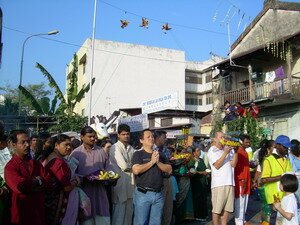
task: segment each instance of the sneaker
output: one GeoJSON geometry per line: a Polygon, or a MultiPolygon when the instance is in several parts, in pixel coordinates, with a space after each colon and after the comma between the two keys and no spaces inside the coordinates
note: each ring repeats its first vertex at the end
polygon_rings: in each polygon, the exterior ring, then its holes
{"type": "Polygon", "coordinates": [[[197,221],[204,222],[208,221],[206,219],[196,218],[195,219],[197,221]]]}

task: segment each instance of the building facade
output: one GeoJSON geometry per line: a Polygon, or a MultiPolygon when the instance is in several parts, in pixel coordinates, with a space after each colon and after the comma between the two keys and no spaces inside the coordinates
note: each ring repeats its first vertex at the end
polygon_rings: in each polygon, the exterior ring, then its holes
{"type": "MultiPolygon", "coordinates": [[[[212,76],[210,72],[202,72],[207,68],[221,60],[217,57],[212,57],[212,59],[202,62],[187,62],[183,51],[125,43],[99,40],[95,40],[94,51],[94,61],[92,65],[92,56],[91,39],[87,39],[77,53],[79,63],[78,70],[78,89],[89,83],[93,65],[93,75],[96,79],[92,90],[91,115],[104,115],[109,117],[112,112],[119,109],[142,108],[142,103],[154,99],[164,96],[176,93],[176,103],[170,109],[206,112],[212,110],[212,86],[211,84],[212,76]]],[[[88,115],[89,106],[89,93],[87,93],[84,99],[75,107],[75,112],[82,115],[88,115]]],[[[71,61],[66,72],[68,76],[72,69],[71,61]]]]}
{"type": "Polygon", "coordinates": [[[300,126],[299,122],[300,112],[299,101],[300,103],[300,20],[299,16],[300,8],[300,3],[273,1],[265,1],[264,7],[243,33],[238,38],[231,47],[230,57],[222,62],[213,66],[220,71],[218,78],[213,81],[213,94],[214,110],[213,115],[217,117],[220,112],[220,108],[226,100],[232,103],[240,102],[247,107],[252,100],[260,107],[259,121],[272,139],[281,134],[283,134],[299,139],[300,126]]]}

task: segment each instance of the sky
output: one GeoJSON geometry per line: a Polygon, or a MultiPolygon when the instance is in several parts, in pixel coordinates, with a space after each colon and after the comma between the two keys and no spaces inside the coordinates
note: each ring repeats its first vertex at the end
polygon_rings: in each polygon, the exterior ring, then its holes
{"type": "MultiPolygon", "coordinates": [[[[97,0],[95,39],[108,40],[175,49],[185,51],[187,61],[204,61],[211,57],[210,53],[226,57],[229,51],[229,43],[233,43],[238,36],[263,8],[263,0],[150,0],[97,0]],[[149,19],[149,29],[140,27],[142,17],[149,19]],[[162,24],[168,22],[172,30],[165,32],[161,30],[162,24]],[[122,29],[120,20],[126,20],[131,21],[126,28],[122,29]]],[[[17,87],[19,83],[22,46],[25,39],[31,35],[45,33],[54,30],[59,30],[58,35],[33,37],[27,41],[24,50],[23,79],[23,85],[45,83],[47,84],[47,80],[35,66],[36,62],[40,63],[49,71],[63,91],[65,90],[65,77],[66,65],[71,61],[73,54],[77,51],[87,38],[91,38],[93,33],[94,0],[0,0],[0,6],[3,12],[3,19],[2,40],[3,44],[2,61],[0,72],[0,86],[6,86],[17,87]]]]}

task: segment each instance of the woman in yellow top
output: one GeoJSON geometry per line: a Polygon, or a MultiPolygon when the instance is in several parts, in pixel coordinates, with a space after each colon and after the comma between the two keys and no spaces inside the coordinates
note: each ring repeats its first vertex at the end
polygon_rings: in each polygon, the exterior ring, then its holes
{"type": "MultiPolygon", "coordinates": [[[[283,192],[279,188],[279,182],[281,177],[284,173],[292,171],[292,167],[290,162],[288,158],[287,159],[288,150],[292,145],[288,136],[281,135],[276,138],[275,142],[276,146],[276,151],[264,159],[263,164],[262,172],[261,181],[264,185],[265,189],[265,195],[267,204],[271,207],[274,202],[274,197],[281,199],[283,196],[283,192]]],[[[265,224],[270,224],[270,217],[266,219],[265,224]]]]}

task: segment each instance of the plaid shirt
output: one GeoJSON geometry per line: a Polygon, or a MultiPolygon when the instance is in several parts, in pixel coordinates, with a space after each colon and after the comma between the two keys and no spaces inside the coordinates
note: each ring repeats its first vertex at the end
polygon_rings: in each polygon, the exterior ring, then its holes
{"type": "Polygon", "coordinates": [[[164,146],[159,147],[155,145],[154,148],[156,150],[163,154],[165,158],[169,161],[171,159],[172,155],[171,151],[167,148],[164,146]]]}

